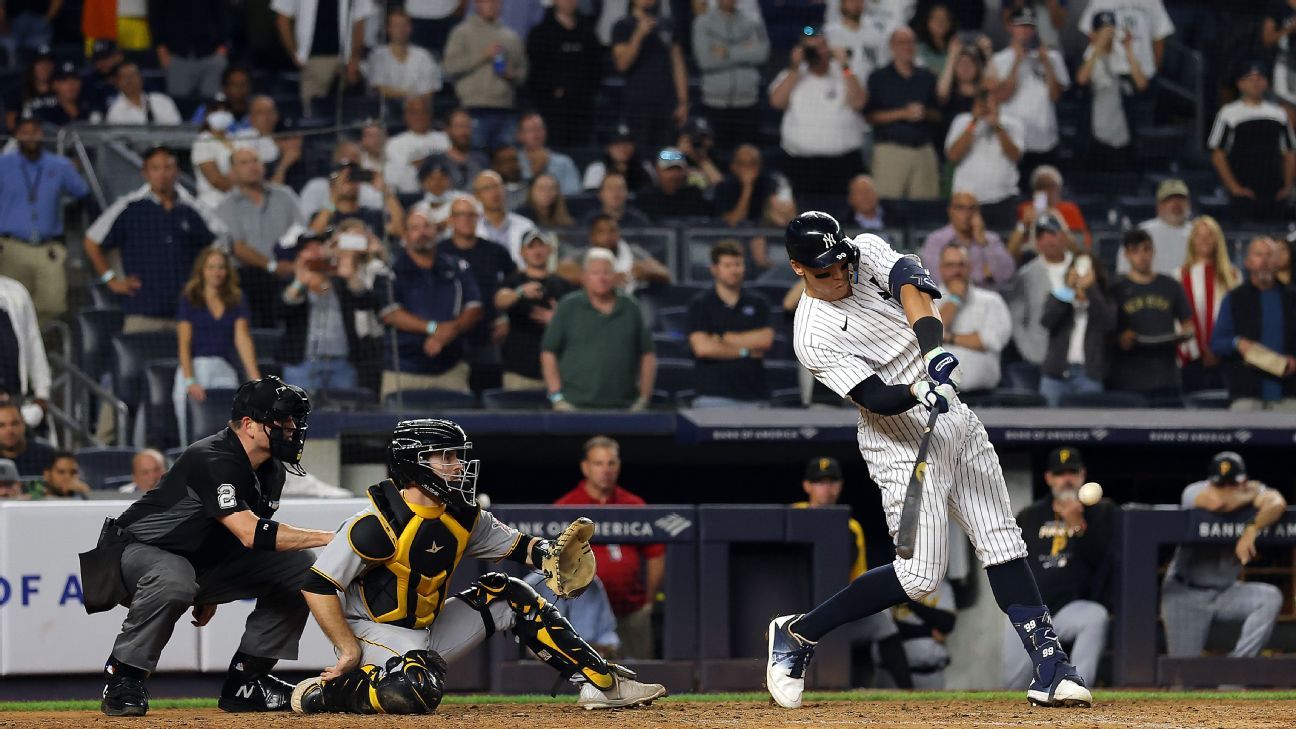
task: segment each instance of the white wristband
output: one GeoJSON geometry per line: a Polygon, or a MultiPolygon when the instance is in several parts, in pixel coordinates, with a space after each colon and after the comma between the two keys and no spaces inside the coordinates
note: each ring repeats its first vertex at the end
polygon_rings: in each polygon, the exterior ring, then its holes
{"type": "Polygon", "coordinates": [[[114,270],[110,269],[102,274],[99,278],[100,284],[106,284],[115,278],[116,274],[114,270]]]}
{"type": "Polygon", "coordinates": [[[265,268],[266,271],[271,274],[275,274],[277,270],[278,262],[272,258],[267,264],[265,268]]]}

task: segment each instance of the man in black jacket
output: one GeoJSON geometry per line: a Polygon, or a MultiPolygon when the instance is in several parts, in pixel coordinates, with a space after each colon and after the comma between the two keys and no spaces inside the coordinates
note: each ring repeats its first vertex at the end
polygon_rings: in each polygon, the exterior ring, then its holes
{"type": "Polygon", "coordinates": [[[1273,243],[1269,238],[1257,238],[1251,241],[1244,263],[1248,275],[1246,281],[1225,296],[1210,341],[1211,350],[1221,359],[1229,392],[1230,409],[1251,411],[1265,409],[1296,410],[1296,293],[1291,288],[1279,286],[1274,274],[1273,243]]]}
{"type": "MultiPolygon", "coordinates": [[[[1108,611],[1103,602],[1111,567],[1109,546],[1114,532],[1116,506],[1106,498],[1091,506],[1085,506],[1078,499],[1078,489],[1086,480],[1086,471],[1079,449],[1065,445],[1049,453],[1044,479],[1050,490],[1049,494],[1022,510],[1016,517],[1028,549],[1028,561],[1045,603],[1052,613],[1053,626],[1063,643],[1071,645],[1069,653],[1077,669],[1089,678],[1095,676],[1106,641],[1108,611]]],[[[1025,654],[1014,648],[1020,643],[1016,632],[1009,624],[1005,631],[1003,659],[1003,679],[1006,688],[1018,688],[1030,682],[1031,666],[1025,654]]]]}
{"type": "Polygon", "coordinates": [[[590,125],[595,94],[599,85],[605,50],[595,34],[592,19],[578,13],[579,0],[554,0],[553,6],[527,36],[527,54],[530,65],[528,85],[532,100],[540,114],[550,123],[549,142],[558,147],[587,146],[592,142],[590,125]]]}

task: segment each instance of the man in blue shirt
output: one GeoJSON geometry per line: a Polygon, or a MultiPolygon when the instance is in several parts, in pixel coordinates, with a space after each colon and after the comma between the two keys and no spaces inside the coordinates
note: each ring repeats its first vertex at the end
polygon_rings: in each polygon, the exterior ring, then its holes
{"type": "Polygon", "coordinates": [[[85,251],[100,282],[122,297],[121,306],[125,314],[123,332],[173,330],[181,288],[190,276],[196,253],[226,233],[226,227],[211,210],[198,204],[188,192],[177,186],[178,167],[174,154],[166,148],[156,146],[145,154],[143,172],[146,184],[117,200],[87,229],[84,244],[85,251]],[[110,263],[104,251],[119,250],[121,259],[120,274],[110,263]]]}
{"type": "Polygon", "coordinates": [[[379,312],[382,322],[397,329],[397,356],[394,362],[390,353],[381,381],[381,398],[402,390],[432,388],[451,389],[467,393],[469,368],[463,360],[462,334],[472,329],[482,318],[483,302],[478,285],[466,261],[438,253],[435,238],[435,228],[422,211],[415,211],[407,219],[403,251],[393,263],[394,281],[390,291],[375,291],[380,301],[387,297],[379,312]]]}
{"type": "Polygon", "coordinates": [[[1248,279],[1226,295],[1220,305],[1219,316],[1211,336],[1210,347],[1222,362],[1232,410],[1296,410],[1296,291],[1279,285],[1274,274],[1274,242],[1262,237],[1251,240],[1244,263],[1248,279]]]}
{"type": "Polygon", "coordinates": [[[23,117],[14,132],[18,145],[18,152],[0,156],[0,270],[24,285],[31,294],[38,317],[42,320],[61,316],[67,309],[66,247],[63,241],[63,217],[60,203],[64,194],[79,199],[88,193],[88,186],[68,159],[45,153],[42,146],[42,126],[37,118],[23,117]]]}

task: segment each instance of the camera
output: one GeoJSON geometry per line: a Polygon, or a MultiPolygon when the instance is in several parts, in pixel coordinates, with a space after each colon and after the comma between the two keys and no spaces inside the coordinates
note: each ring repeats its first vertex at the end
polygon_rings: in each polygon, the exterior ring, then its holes
{"type": "Polygon", "coordinates": [[[371,183],[375,177],[373,171],[363,168],[357,162],[349,161],[343,161],[336,169],[335,174],[340,174],[343,170],[348,171],[350,180],[357,183],[371,183]]]}

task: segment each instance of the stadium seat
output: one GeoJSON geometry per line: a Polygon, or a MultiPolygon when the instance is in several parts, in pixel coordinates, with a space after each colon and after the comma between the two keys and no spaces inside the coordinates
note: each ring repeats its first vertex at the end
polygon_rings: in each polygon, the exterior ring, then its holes
{"type": "Polygon", "coordinates": [[[766,361],[764,365],[767,385],[772,390],[792,389],[800,387],[799,373],[801,368],[800,364],[794,361],[766,361]]]}
{"type": "Polygon", "coordinates": [[[686,338],[674,333],[654,333],[653,338],[655,350],[658,357],[676,359],[693,359],[692,349],[686,338]]]}
{"type": "Polygon", "coordinates": [[[176,333],[172,331],[142,332],[116,335],[112,338],[113,380],[117,397],[125,402],[133,409],[144,400],[145,370],[150,363],[160,359],[175,359],[178,349],[176,333]]]}
{"type": "Polygon", "coordinates": [[[1151,195],[1121,195],[1116,199],[1122,216],[1128,218],[1132,223],[1137,224],[1142,221],[1156,217],[1156,198],[1151,195]]]}
{"type": "Polygon", "coordinates": [[[175,463],[183,453],[186,447],[177,447],[168,449],[164,453],[168,462],[168,468],[175,463]]]}
{"type": "Polygon", "coordinates": [[[157,446],[169,446],[174,444],[178,433],[173,396],[174,381],[177,363],[174,359],[160,362],[152,362],[146,368],[145,374],[147,390],[147,397],[145,405],[146,441],[157,446]]]}
{"type": "Polygon", "coordinates": [[[785,362],[796,361],[795,353],[788,334],[775,332],[770,350],[766,353],[765,358],[767,362],[785,362]]]}
{"type": "Polygon", "coordinates": [[[1002,384],[1008,388],[1039,393],[1039,389],[1041,374],[1039,366],[1033,363],[1024,361],[1018,361],[1003,366],[1002,384]]]}
{"type": "Polygon", "coordinates": [[[124,318],[123,310],[114,308],[106,309],[86,308],[76,313],[78,353],[81,368],[91,377],[96,379],[108,369],[108,359],[110,351],[110,339],[121,332],[124,318]]]}
{"type": "Polygon", "coordinates": [[[755,293],[765,298],[769,304],[773,312],[781,311],[783,298],[791,287],[790,285],[774,282],[752,282],[744,285],[745,289],[755,293]]]}
{"type": "Polygon", "coordinates": [[[1230,399],[1227,390],[1205,390],[1187,393],[1183,397],[1185,407],[1189,409],[1229,409],[1230,399]]]}
{"type": "Polygon", "coordinates": [[[82,479],[93,489],[101,489],[105,487],[105,480],[109,477],[131,475],[131,462],[137,450],[129,447],[100,447],[82,449],[76,452],[76,458],[81,471],[82,479]]]}
{"type": "Polygon", "coordinates": [[[199,440],[215,433],[226,427],[230,419],[231,407],[234,399],[235,389],[229,388],[210,388],[205,390],[205,399],[201,402],[188,401],[189,432],[191,440],[199,440]]]}
{"type": "Polygon", "coordinates": [[[771,407],[788,408],[799,408],[803,407],[800,388],[775,389],[771,390],[770,401],[771,407]]]}
{"type": "Polygon", "coordinates": [[[128,474],[123,476],[114,476],[105,478],[102,486],[100,490],[106,492],[117,492],[122,488],[133,483],[133,477],[128,474]]]}
{"type": "Polygon", "coordinates": [[[312,407],[316,409],[329,409],[347,411],[354,411],[378,409],[376,392],[365,388],[323,388],[309,393],[312,401],[312,407]]]}
{"type": "Polygon", "coordinates": [[[1062,407],[1113,409],[1135,409],[1148,407],[1148,402],[1146,398],[1138,393],[1118,391],[1109,391],[1093,393],[1071,393],[1063,396],[1060,403],[1062,407]]]}
{"type": "Polygon", "coordinates": [[[1045,399],[1038,391],[1007,387],[989,391],[960,394],[960,398],[971,407],[1031,408],[1048,406],[1045,399]]]}
{"type": "Polygon", "coordinates": [[[272,361],[276,355],[283,332],[280,328],[251,328],[250,333],[253,340],[254,348],[258,361],[272,361]]]}
{"type": "Polygon", "coordinates": [[[492,410],[549,410],[551,406],[547,391],[542,389],[508,390],[494,388],[483,391],[482,396],[483,403],[486,408],[492,410]]]}
{"type": "Polygon", "coordinates": [[[667,308],[682,307],[686,308],[696,295],[705,288],[709,288],[709,284],[688,285],[684,284],[666,284],[640,289],[635,292],[636,300],[659,310],[667,308]]]}
{"type": "Polygon", "coordinates": [[[693,389],[695,385],[694,364],[692,360],[682,359],[661,358],[657,360],[657,371],[654,388],[667,392],[674,398],[680,391],[693,389]]]}
{"type": "Polygon", "coordinates": [[[406,410],[414,409],[419,410],[463,410],[480,409],[480,404],[472,394],[454,390],[435,388],[413,389],[387,395],[383,402],[386,409],[395,409],[399,406],[406,410]]]}
{"type": "Polygon", "coordinates": [[[686,336],[688,327],[687,316],[688,311],[686,306],[678,306],[674,307],[668,307],[657,310],[655,320],[655,332],[664,333],[674,336],[681,337],[686,336]]]}

